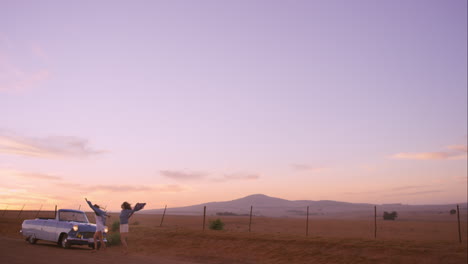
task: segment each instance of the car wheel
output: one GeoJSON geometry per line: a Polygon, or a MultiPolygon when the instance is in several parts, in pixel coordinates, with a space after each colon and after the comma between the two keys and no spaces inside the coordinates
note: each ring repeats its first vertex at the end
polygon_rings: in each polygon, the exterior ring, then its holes
{"type": "Polygon", "coordinates": [[[70,243],[67,238],[68,238],[68,235],[67,234],[63,234],[63,236],[62,234],[59,241],[59,245],[63,248],[66,249],[70,248],[70,243]]]}
{"type": "Polygon", "coordinates": [[[28,237],[27,241],[31,244],[36,244],[37,240],[33,235],[32,235],[28,237]]]}

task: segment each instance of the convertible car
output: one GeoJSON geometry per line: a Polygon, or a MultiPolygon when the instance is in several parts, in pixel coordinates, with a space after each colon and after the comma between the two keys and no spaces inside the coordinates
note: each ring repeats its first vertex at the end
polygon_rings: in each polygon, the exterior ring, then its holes
{"type": "MultiPolygon", "coordinates": [[[[29,243],[34,244],[39,240],[55,242],[60,246],[64,248],[69,248],[73,245],[87,245],[92,248],[94,248],[94,241],[93,236],[96,230],[96,225],[89,222],[85,212],[77,210],[65,209],[61,209],[56,212],[55,218],[39,218],[31,220],[24,220],[22,224],[22,228],[20,232],[26,239],[29,243]]],[[[107,243],[106,236],[107,226],[104,233],[104,242],[107,243]]]]}

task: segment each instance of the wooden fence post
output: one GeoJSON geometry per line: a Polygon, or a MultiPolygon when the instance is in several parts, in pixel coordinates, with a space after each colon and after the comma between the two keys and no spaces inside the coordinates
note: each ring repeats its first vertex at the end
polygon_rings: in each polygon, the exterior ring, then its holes
{"type": "Polygon", "coordinates": [[[249,228],[249,232],[251,232],[251,228],[252,218],[252,212],[253,206],[251,206],[250,213],[249,228]]]}
{"type": "Polygon", "coordinates": [[[309,226],[309,206],[307,206],[307,213],[306,228],[306,236],[308,236],[309,226]]]}
{"type": "Polygon", "coordinates": [[[374,206],[374,238],[378,237],[377,236],[377,213],[376,206],[374,206]]]}
{"type": "Polygon", "coordinates": [[[24,204],[17,217],[18,218],[19,218],[25,206],[25,204],[24,204]]]}
{"type": "Polygon", "coordinates": [[[39,214],[39,213],[41,210],[43,206],[41,203],[40,209],[37,211],[35,218],[37,218],[39,214]]]}
{"type": "Polygon", "coordinates": [[[462,243],[461,231],[460,224],[460,215],[459,210],[459,206],[457,203],[457,210],[458,226],[459,242],[460,243],[462,243]]]}
{"type": "Polygon", "coordinates": [[[205,231],[205,227],[206,213],[206,206],[204,206],[204,210],[203,223],[203,231],[205,231]]]}
{"type": "Polygon", "coordinates": [[[165,214],[166,213],[167,205],[165,205],[165,207],[161,221],[160,226],[161,227],[162,226],[165,214]]]}
{"type": "Polygon", "coordinates": [[[3,212],[2,216],[4,216],[8,208],[8,204],[3,212]]]}

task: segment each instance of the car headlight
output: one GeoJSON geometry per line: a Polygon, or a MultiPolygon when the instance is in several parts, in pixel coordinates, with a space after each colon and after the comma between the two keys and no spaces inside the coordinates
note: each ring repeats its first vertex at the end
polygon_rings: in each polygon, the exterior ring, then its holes
{"type": "Polygon", "coordinates": [[[108,228],[109,227],[105,226],[104,231],[106,234],[108,232],[108,228]]]}
{"type": "Polygon", "coordinates": [[[78,231],[79,228],[78,225],[74,225],[73,228],[73,229],[75,232],[78,231]]]}

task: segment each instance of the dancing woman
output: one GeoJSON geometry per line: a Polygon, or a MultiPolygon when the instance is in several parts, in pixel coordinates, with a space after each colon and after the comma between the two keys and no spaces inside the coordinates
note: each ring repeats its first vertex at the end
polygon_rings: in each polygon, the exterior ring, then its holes
{"type": "Polygon", "coordinates": [[[129,229],[129,224],[128,226],[129,219],[134,213],[135,212],[140,210],[143,209],[146,204],[147,203],[137,203],[133,209],[129,203],[125,201],[126,202],[123,202],[121,206],[122,210],[120,216],[120,234],[121,242],[124,247],[123,251],[125,255],[126,254],[128,253],[128,247],[127,240],[129,229]]]}
{"type": "Polygon", "coordinates": [[[104,249],[106,249],[106,245],[104,241],[103,235],[105,227],[106,221],[106,217],[109,217],[105,211],[103,211],[99,205],[95,204],[93,205],[90,200],[89,202],[86,197],[85,199],[86,201],[90,207],[95,213],[96,221],[96,231],[93,237],[94,239],[94,247],[93,252],[96,252],[98,248],[98,239],[100,243],[100,246],[104,249]]]}

